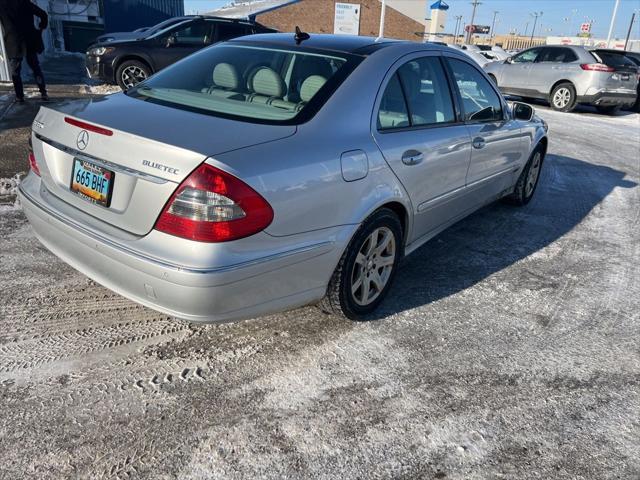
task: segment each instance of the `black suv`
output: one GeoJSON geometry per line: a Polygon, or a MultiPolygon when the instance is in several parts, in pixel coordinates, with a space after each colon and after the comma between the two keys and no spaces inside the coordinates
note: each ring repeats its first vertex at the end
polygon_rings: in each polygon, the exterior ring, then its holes
{"type": "Polygon", "coordinates": [[[212,44],[233,38],[256,33],[271,33],[276,31],[252,21],[206,16],[183,17],[176,23],[167,22],[168,26],[161,28],[153,27],[147,31],[140,33],[140,37],[127,39],[111,39],[91,45],[88,49],[86,57],[86,66],[89,76],[110,83],[117,83],[124,91],[147,78],[152,74],[193,53],[198,50],[212,44]]]}

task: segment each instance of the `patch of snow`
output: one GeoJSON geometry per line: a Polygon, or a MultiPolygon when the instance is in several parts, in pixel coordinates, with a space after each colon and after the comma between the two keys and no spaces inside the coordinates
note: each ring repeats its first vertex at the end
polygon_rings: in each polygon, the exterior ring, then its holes
{"type": "Polygon", "coordinates": [[[98,85],[87,85],[86,90],[93,94],[101,94],[105,95],[122,92],[121,88],[117,85],[105,84],[98,85]]]}
{"type": "Polygon", "coordinates": [[[18,198],[16,197],[20,181],[25,174],[19,173],[10,178],[0,178],[0,214],[20,210],[21,207],[18,198]]]}
{"type": "Polygon", "coordinates": [[[0,178],[0,196],[9,195],[17,195],[18,186],[24,174],[19,173],[10,178],[0,178]]]}

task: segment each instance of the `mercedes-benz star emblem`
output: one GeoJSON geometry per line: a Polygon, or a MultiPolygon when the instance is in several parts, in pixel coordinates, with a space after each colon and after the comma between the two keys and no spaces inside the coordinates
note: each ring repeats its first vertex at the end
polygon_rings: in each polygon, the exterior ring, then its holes
{"type": "Polygon", "coordinates": [[[89,141],[89,135],[87,131],[86,130],[82,130],[79,134],[77,138],[77,146],[80,150],[84,150],[88,145],[89,141]]]}

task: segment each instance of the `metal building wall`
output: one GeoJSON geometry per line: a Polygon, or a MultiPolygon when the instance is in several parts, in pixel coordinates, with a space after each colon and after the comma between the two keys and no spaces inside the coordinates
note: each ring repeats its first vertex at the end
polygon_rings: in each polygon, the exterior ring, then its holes
{"type": "Polygon", "coordinates": [[[103,12],[105,28],[106,33],[121,31],[131,31],[143,27],[149,27],[169,18],[184,15],[184,0],[103,0],[103,12]]]}

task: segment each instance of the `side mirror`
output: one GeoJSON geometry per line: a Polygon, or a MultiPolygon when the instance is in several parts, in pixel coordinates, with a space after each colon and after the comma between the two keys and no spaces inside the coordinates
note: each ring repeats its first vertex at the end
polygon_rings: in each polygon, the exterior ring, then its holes
{"type": "Polygon", "coordinates": [[[531,121],[533,118],[535,112],[534,108],[527,104],[519,102],[513,102],[511,106],[512,115],[514,119],[518,120],[527,121],[531,121]]]}
{"type": "Polygon", "coordinates": [[[507,58],[507,59],[503,62],[507,64],[511,64],[513,60],[513,56],[512,58],[511,56],[507,58]]]}
{"type": "Polygon", "coordinates": [[[177,40],[175,35],[171,35],[167,37],[165,47],[168,48],[174,45],[175,44],[177,40]]]}

